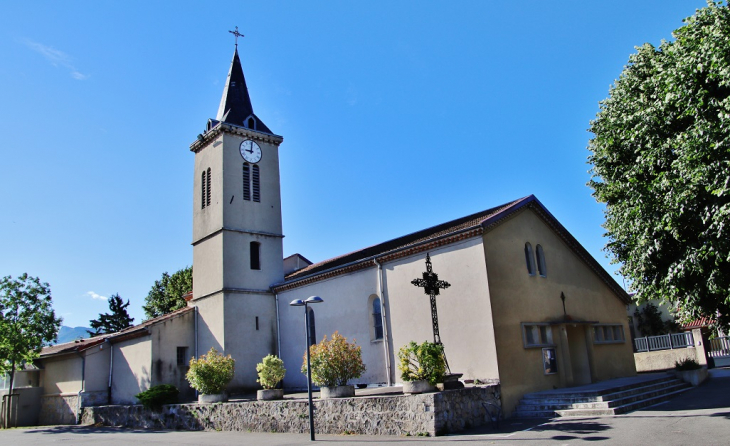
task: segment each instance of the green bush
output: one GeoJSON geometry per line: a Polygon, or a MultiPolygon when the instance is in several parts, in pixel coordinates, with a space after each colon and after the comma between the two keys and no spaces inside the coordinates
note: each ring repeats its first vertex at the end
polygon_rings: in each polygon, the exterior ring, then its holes
{"type": "Polygon", "coordinates": [[[198,359],[191,358],[189,370],[186,374],[186,378],[192,387],[201,393],[208,395],[221,393],[234,376],[234,367],[235,361],[230,355],[224,356],[218,352],[215,348],[211,348],[209,352],[198,359]]]}
{"type": "Polygon", "coordinates": [[[398,353],[399,361],[398,367],[401,373],[401,379],[406,382],[422,380],[427,380],[432,385],[443,381],[446,370],[443,347],[443,345],[432,343],[426,341],[419,345],[412,341],[410,343],[400,348],[398,353]]]}
{"type": "MultiPolygon", "coordinates": [[[[321,342],[310,347],[312,374],[312,381],[319,386],[329,387],[346,385],[350,379],[359,378],[366,369],[361,357],[361,347],[354,342],[349,344],[346,338],[335,332],[329,342],[325,336],[321,342]]],[[[301,370],[303,374],[307,375],[306,351],[305,353],[301,370]]]]}
{"type": "Polygon", "coordinates": [[[257,364],[256,369],[259,379],[256,381],[261,384],[264,389],[274,389],[279,382],[285,377],[286,370],[283,366],[283,360],[274,355],[269,355],[264,357],[261,363],[257,364]]]}
{"type": "Polygon", "coordinates": [[[700,369],[701,366],[696,360],[689,358],[679,361],[675,362],[675,369],[678,371],[686,371],[700,369]]]}
{"type": "Polygon", "coordinates": [[[135,396],[147,409],[158,410],[162,408],[162,405],[169,404],[176,404],[178,401],[179,390],[174,385],[164,384],[151,387],[147,390],[137,394],[135,396]]]}

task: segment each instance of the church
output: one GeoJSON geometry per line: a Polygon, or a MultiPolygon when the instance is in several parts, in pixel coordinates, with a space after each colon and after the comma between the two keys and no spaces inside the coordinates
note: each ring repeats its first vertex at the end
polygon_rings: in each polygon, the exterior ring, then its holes
{"type": "Polygon", "coordinates": [[[186,308],[111,335],[47,348],[40,356],[38,384],[44,388],[40,416],[45,423],[59,407],[69,413],[85,405],[136,403],[135,394],[156,384],[176,384],[184,395],[193,396],[184,378],[188,360],[214,348],[236,359],[235,376],[228,389],[233,393],[257,389],[255,365],[268,354],[280,355],[286,368],[285,389],[306,388],[306,377],[299,371],[306,345],[304,317],[310,319],[310,335],[318,341],[336,331],[360,345],[367,370],[355,384],[397,386],[401,381],[396,365],[398,349],[407,343],[438,339],[443,343],[451,372],[463,374],[462,381],[500,382],[504,415],[509,416],[524,393],[583,384],[636,374],[626,315],[629,296],[533,194],[503,204],[487,203],[482,211],[314,264],[298,253],[284,258],[278,147],[285,141],[255,115],[239,56],[235,49],[218,111],[189,147],[195,158],[193,177],[193,290],[186,308]],[[412,283],[428,269],[450,284],[436,298],[438,319],[433,318],[428,294],[412,283]],[[325,302],[305,308],[290,305],[291,301],[317,295],[325,302]]]}

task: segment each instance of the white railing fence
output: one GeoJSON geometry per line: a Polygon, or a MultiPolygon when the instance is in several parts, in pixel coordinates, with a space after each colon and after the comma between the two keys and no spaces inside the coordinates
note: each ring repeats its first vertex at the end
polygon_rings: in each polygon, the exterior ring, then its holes
{"type": "Polygon", "coordinates": [[[714,357],[730,356],[730,337],[721,337],[709,340],[709,347],[708,352],[709,356],[714,357]]]}
{"type": "Polygon", "coordinates": [[[669,349],[686,348],[694,345],[694,341],[692,332],[686,332],[682,333],[678,333],[640,338],[634,339],[634,348],[636,352],[643,352],[669,349]]]}

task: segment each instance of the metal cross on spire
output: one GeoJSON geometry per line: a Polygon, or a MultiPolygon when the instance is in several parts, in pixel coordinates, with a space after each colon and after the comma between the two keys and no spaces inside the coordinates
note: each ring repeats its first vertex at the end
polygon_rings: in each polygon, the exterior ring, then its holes
{"type": "Polygon", "coordinates": [[[238,27],[236,26],[234,31],[230,31],[229,29],[229,33],[233,34],[235,37],[235,44],[237,50],[237,41],[238,37],[244,37],[244,35],[240,33],[239,34],[238,27]]]}
{"type": "Polygon", "coordinates": [[[423,277],[420,279],[414,279],[411,283],[416,286],[424,288],[424,293],[430,296],[433,329],[434,339],[434,343],[441,344],[441,341],[439,331],[437,310],[436,303],[436,296],[440,294],[440,289],[445,289],[451,286],[448,282],[438,279],[438,275],[433,272],[430,258],[430,254],[427,253],[426,262],[427,271],[423,273],[423,277]]]}

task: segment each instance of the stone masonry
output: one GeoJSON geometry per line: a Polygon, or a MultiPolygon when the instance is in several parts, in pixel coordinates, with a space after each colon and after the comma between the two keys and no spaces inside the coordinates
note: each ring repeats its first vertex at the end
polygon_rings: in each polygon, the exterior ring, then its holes
{"type": "MultiPolygon", "coordinates": [[[[491,410],[500,406],[499,386],[469,387],[469,388],[417,395],[373,396],[341,399],[315,400],[315,431],[322,434],[403,435],[440,435],[490,423],[491,419],[483,404],[487,402],[491,410]]],[[[148,429],[240,431],[306,433],[309,428],[307,400],[283,400],[279,401],[259,401],[204,404],[165,405],[159,413],[149,410],[140,405],[88,407],[84,409],[82,423],[148,429]]]]}

